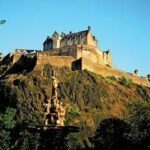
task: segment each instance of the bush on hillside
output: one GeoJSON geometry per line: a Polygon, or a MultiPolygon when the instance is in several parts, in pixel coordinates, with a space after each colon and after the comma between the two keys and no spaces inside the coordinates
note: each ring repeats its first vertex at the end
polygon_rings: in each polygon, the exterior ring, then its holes
{"type": "Polygon", "coordinates": [[[113,81],[117,81],[117,79],[113,76],[109,76],[105,77],[113,81]]]}
{"type": "Polygon", "coordinates": [[[120,78],[119,79],[119,83],[127,87],[131,87],[133,84],[132,80],[130,79],[128,79],[123,76],[120,78]]]}

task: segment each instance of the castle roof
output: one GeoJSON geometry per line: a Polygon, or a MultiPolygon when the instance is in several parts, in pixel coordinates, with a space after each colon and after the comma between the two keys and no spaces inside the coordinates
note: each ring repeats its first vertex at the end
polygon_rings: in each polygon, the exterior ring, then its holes
{"type": "Polygon", "coordinates": [[[74,33],[71,33],[71,32],[68,34],[66,34],[62,35],[62,40],[70,38],[73,38],[82,36],[82,37],[87,35],[89,31],[90,30],[87,30],[78,32],[74,33]]]}
{"type": "Polygon", "coordinates": [[[50,43],[52,42],[52,37],[51,39],[48,35],[47,38],[44,42],[43,44],[50,43]]]}
{"type": "MultiPolygon", "coordinates": [[[[89,32],[91,31],[91,27],[89,26],[88,25],[88,29],[83,31],[73,33],[71,32],[68,34],[63,33],[60,35],[55,31],[50,39],[49,35],[46,40],[45,40],[43,44],[46,44],[51,43],[53,38],[56,37],[61,37],[62,42],[64,40],[68,40],[72,39],[70,40],[78,39],[86,37],[89,32]]],[[[96,36],[93,36],[93,40],[96,41],[98,40],[94,37],[96,36]]]]}

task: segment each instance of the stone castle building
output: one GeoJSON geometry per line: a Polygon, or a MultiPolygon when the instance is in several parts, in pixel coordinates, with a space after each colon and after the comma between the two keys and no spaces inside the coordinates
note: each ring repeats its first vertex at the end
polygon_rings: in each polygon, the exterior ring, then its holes
{"type": "MultiPolygon", "coordinates": [[[[102,65],[107,65],[111,67],[112,67],[112,60],[109,49],[108,51],[106,51],[102,52],[98,47],[98,42],[94,35],[93,37],[92,31],[90,26],[87,30],[74,33],[70,32],[69,34],[62,33],[61,35],[55,31],[51,37],[48,36],[46,40],[44,41],[43,46],[43,51],[46,52],[46,51],[50,53],[49,54],[60,56],[71,56],[77,60],[86,59],[94,63],[102,65]]],[[[79,67],[82,68],[82,66],[79,67]]],[[[75,64],[74,62],[73,64],[75,64]]]]}
{"type": "Polygon", "coordinates": [[[44,45],[44,50],[47,50],[54,49],[66,46],[79,45],[90,45],[96,47],[98,47],[98,43],[95,37],[95,36],[92,35],[91,27],[88,27],[88,30],[82,31],[76,33],[72,33],[71,30],[69,34],[66,34],[62,32],[62,34],[60,35],[55,31],[52,36],[51,38],[48,36],[43,45],[44,45]]]}

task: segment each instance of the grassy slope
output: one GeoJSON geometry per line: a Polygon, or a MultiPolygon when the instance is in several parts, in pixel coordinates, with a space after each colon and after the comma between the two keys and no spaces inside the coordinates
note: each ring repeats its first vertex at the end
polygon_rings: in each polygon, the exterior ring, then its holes
{"type": "MultiPolygon", "coordinates": [[[[59,94],[59,98],[63,101],[67,111],[66,118],[66,124],[72,124],[81,126],[84,129],[79,133],[80,137],[79,140],[81,144],[86,143],[86,145],[91,145],[86,137],[93,135],[94,132],[100,121],[104,118],[115,117],[120,118],[124,118],[128,109],[126,104],[130,101],[135,100],[141,100],[146,101],[150,100],[150,88],[140,86],[133,84],[129,86],[124,85],[119,83],[120,82],[111,77],[109,78],[104,78],[88,71],[72,71],[66,68],[56,69],[56,75],[60,83],[58,90],[59,94]]],[[[17,109],[16,122],[20,126],[24,123],[39,124],[43,124],[43,119],[44,111],[43,104],[47,99],[51,97],[51,75],[52,65],[45,65],[42,72],[37,72],[33,71],[25,74],[19,73],[12,74],[10,73],[5,75],[1,78],[0,87],[0,106],[2,110],[9,106],[13,107],[17,109]]]]}

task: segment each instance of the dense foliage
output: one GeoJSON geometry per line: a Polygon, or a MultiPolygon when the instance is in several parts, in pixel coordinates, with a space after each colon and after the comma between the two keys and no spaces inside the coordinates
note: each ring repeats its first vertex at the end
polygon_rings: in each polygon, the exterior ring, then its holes
{"type": "Polygon", "coordinates": [[[116,118],[112,118],[104,119],[100,124],[96,132],[96,135],[91,139],[95,145],[95,149],[108,150],[114,150],[112,149],[118,150],[122,149],[123,150],[129,150],[136,149],[145,150],[149,150],[150,146],[150,140],[149,142],[150,136],[150,106],[148,102],[140,101],[133,101],[128,104],[128,113],[125,118],[121,119],[116,118]]]}

